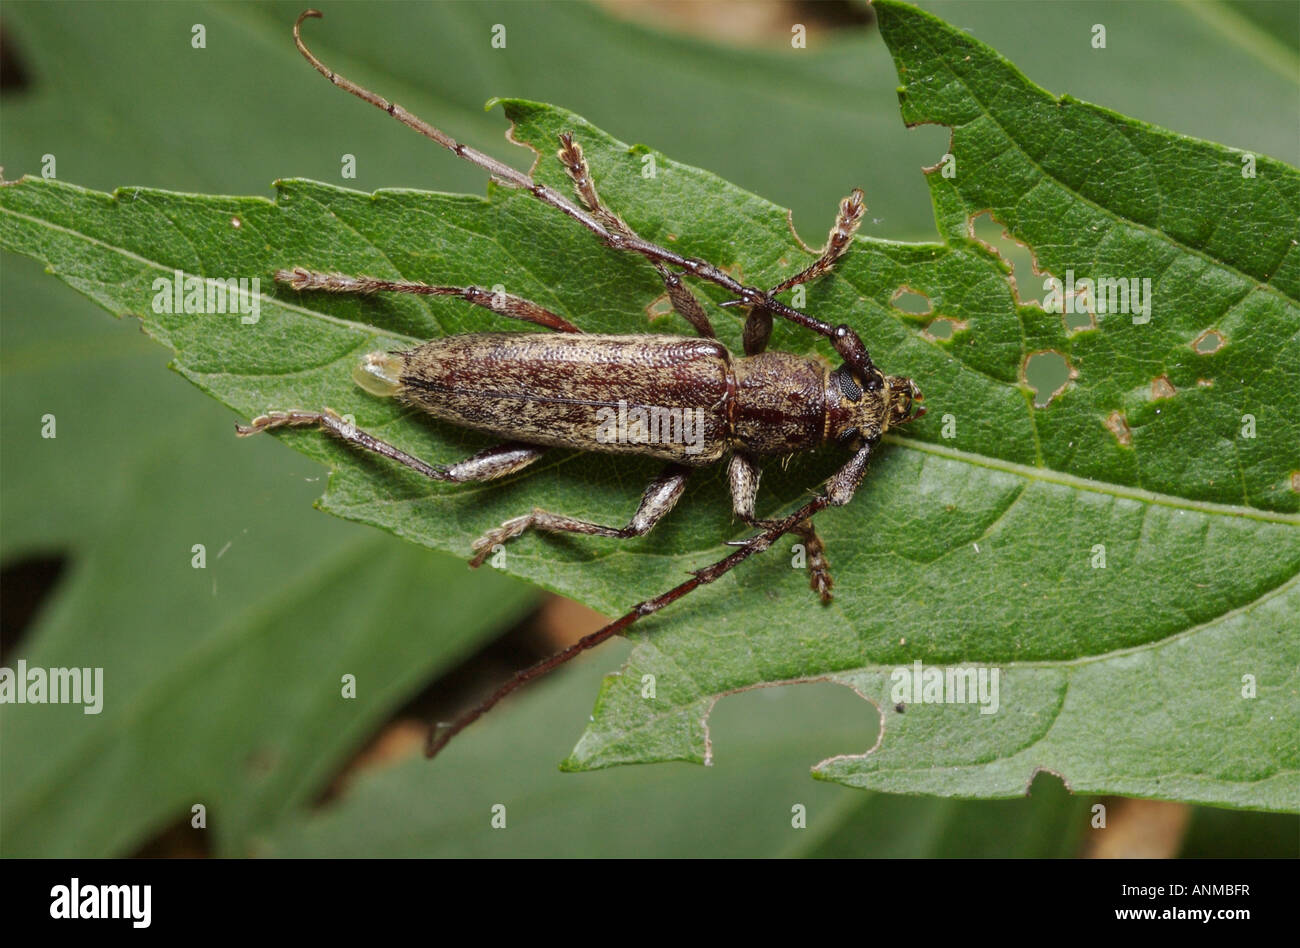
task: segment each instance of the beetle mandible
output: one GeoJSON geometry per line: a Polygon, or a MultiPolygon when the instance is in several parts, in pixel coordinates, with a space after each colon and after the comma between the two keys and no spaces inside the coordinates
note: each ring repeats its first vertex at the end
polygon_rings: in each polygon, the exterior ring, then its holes
{"type": "Polygon", "coordinates": [[[332,411],[272,411],[236,428],[241,437],[281,427],[314,426],[438,481],[462,483],[493,480],[524,469],[553,447],[657,457],[667,462],[626,526],[606,526],[539,509],[507,521],[475,541],[470,565],[479,566],[495,547],[531,530],[625,538],[643,535],[675,507],[692,469],[726,460],[734,513],[761,532],[668,593],[639,604],[622,618],[512,678],[480,706],[429,738],[428,756],[512,690],[719,576],[789,531],[805,544],[811,585],[825,603],[831,601],[833,580],[811,517],[826,507],[848,504],[862,481],[872,450],[886,430],[920,417],[922,395],[912,379],[881,373],[855,331],[805,314],[775,299],[777,294],[828,274],[850,246],[865,211],[861,189],[844,198],[821,255],[806,268],[766,291],[745,285],[711,263],[677,254],[643,239],[600,200],[581,148],[570,133],[560,134],[558,156],[572,181],[581,206],[525,174],[466,145],[329,69],[308,50],[299,33],[304,19],[323,15],[307,9],[292,30],[298,51],[325,77],[512,187],[522,189],[583,225],[612,249],[637,253],[656,267],[674,310],[691,324],[699,336],[589,334],[534,302],[504,292],[319,272],[295,266],[277,271],[276,280],[300,291],[363,294],[390,292],[457,297],[502,315],[551,329],[551,333],[469,333],[434,339],[412,350],[370,353],[354,372],[354,380],[372,394],[397,398],[441,420],[493,434],[507,440],[449,467],[434,466],[357,428],[332,411]],[[810,450],[829,441],[845,446],[851,458],[827,480],[825,491],[782,520],[759,518],[754,511],[762,458],[810,450]],[[720,285],[736,297],[722,305],[748,308],[743,335],[744,356],[735,357],[717,340],[705,309],[682,280],[683,274],[720,285]],[[844,363],[835,369],[818,359],[765,349],[776,316],[825,336],[844,363]],[[631,434],[624,421],[629,414],[639,421],[631,434]]]}

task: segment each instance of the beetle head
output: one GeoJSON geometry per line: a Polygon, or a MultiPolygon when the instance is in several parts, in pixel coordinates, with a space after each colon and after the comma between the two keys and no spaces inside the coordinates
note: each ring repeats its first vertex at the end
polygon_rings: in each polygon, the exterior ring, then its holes
{"type": "Polygon", "coordinates": [[[924,414],[926,409],[917,403],[924,401],[924,396],[913,380],[902,376],[888,376],[885,380],[886,402],[885,427],[891,427],[918,419],[924,414]]]}
{"type": "Polygon", "coordinates": [[[829,374],[827,391],[829,439],[856,448],[864,440],[874,440],[891,427],[909,422],[921,416],[925,410],[917,404],[924,399],[915,383],[907,377],[876,375],[868,383],[846,365],[829,374]]]}

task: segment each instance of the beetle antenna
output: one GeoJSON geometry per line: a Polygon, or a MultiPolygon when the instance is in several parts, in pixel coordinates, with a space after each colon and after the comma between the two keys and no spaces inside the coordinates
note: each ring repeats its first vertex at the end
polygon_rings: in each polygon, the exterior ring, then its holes
{"type": "Polygon", "coordinates": [[[315,9],[307,9],[300,14],[293,28],[294,40],[298,50],[309,63],[333,84],[385,112],[403,124],[462,158],[485,170],[496,179],[507,186],[525,190],[540,200],[574,219],[604,239],[609,240],[612,236],[598,220],[550,188],[535,183],[530,176],[497,159],[460,142],[396,104],[333,71],[312,53],[301,38],[301,26],[306,18],[323,18],[323,14],[315,9]]]}
{"type": "MultiPolygon", "coordinates": [[[[734,305],[757,306],[827,338],[840,356],[866,378],[874,379],[879,374],[857,334],[846,325],[835,326],[785,305],[768,292],[743,284],[720,268],[704,260],[684,256],[632,234],[611,231],[594,215],[576,205],[561,194],[501,161],[458,141],[404,109],[331,70],[308,49],[301,37],[301,25],[307,18],[323,18],[323,14],[312,8],[300,14],[293,27],[294,41],[299,51],[315,69],[336,86],[380,109],[425,137],[481,168],[505,185],[523,190],[581,224],[613,248],[636,253],[657,264],[674,267],[684,273],[717,284],[740,297],[734,305]]],[[[860,209],[853,215],[854,203],[851,195],[848,206],[842,206],[837,228],[856,230],[860,209]]],[[[851,230],[844,235],[843,247],[834,243],[834,228],[830,244],[834,250],[830,260],[846,249],[852,236],[851,230]]],[[[825,261],[821,261],[795,279],[796,283],[825,261]]]]}

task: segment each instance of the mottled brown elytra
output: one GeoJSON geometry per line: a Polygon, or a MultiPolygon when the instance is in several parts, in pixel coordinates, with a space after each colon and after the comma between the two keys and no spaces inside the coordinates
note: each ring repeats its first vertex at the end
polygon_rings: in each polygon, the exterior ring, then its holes
{"type": "Polygon", "coordinates": [[[707,261],[687,258],[644,240],[600,201],[581,148],[568,133],[561,134],[558,156],[573,181],[581,206],[506,164],[457,142],[439,130],[327,68],[304,45],[299,30],[304,19],[322,14],[307,9],[294,24],[294,40],[301,54],[332,83],[375,106],[510,186],[520,188],[586,227],[611,248],[645,256],[661,275],[674,310],[691,324],[699,338],[653,334],[592,335],[532,302],[508,293],[285,268],[275,278],[299,291],[367,294],[386,292],[455,296],[503,315],[549,328],[555,333],[471,333],[435,339],[409,351],[370,353],[353,373],[357,383],[374,395],[395,397],[438,418],[499,436],[506,441],[447,468],[429,464],[356,428],[331,410],[269,412],[236,429],[241,436],[286,426],[313,426],[442,482],[488,481],[524,469],[552,447],[658,457],[668,464],[647,488],[631,521],[622,527],[605,526],[538,509],[507,521],[472,544],[476,567],[499,545],[531,529],[624,538],[643,535],[675,507],[692,468],[727,460],[734,513],[761,531],[723,559],[692,574],[690,579],[514,677],[473,710],[431,731],[426,753],[432,758],[450,739],[509,693],[721,575],[787,533],[796,533],[806,548],[811,585],[825,603],[831,600],[832,578],[811,518],[826,507],[848,504],[862,481],[871,451],[887,429],[919,417],[921,394],[912,380],[877,370],[858,335],[847,324],[834,326],[778,302],[775,295],[828,273],[849,247],[865,210],[860,189],[843,200],[823,252],[810,266],[766,291],[746,286],[707,261]],[[842,445],[852,454],[819,494],[782,520],[755,516],[761,458],[810,450],[830,441],[842,445]],[[736,297],[726,304],[747,307],[743,357],[733,356],[717,339],[702,305],[681,280],[683,274],[723,286],[736,297]],[[836,369],[817,358],[765,351],[775,315],[825,335],[844,362],[836,369]]]}

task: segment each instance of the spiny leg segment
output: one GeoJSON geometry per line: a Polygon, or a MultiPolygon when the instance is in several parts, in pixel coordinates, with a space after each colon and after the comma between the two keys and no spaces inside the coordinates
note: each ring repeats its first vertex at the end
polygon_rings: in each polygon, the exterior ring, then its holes
{"type": "MultiPolygon", "coordinates": [[[[557,155],[575,185],[575,190],[588,209],[610,232],[626,238],[641,239],[616,213],[606,208],[601,202],[581,147],[569,132],[563,132],[559,137],[562,146],[557,155]]],[[[675,311],[689,322],[702,337],[711,338],[717,337],[706,314],[698,300],[682,281],[679,275],[657,260],[651,260],[653,265],[663,281],[670,301],[675,311]]]]}
{"type": "MultiPolygon", "coordinates": [[[[759,518],[755,514],[755,502],[762,470],[755,459],[741,452],[736,452],[729,461],[728,478],[734,513],[751,526],[763,530],[773,528],[780,520],[759,518]]],[[[809,586],[816,592],[823,603],[832,602],[831,590],[834,584],[824,546],[811,520],[805,520],[791,530],[804,545],[809,573],[809,586]]],[[[742,541],[737,541],[731,545],[739,545],[742,541]]]]}
{"type": "Polygon", "coordinates": [[[565,532],[623,539],[645,535],[675,507],[683,492],[690,469],[684,465],[670,464],[645,490],[638,508],[629,523],[622,527],[610,527],[535,508],[531,513],[508,520],[473,543],[474,554],[469,565],[479,567],[492,552],[494,547],[518,536],[530,529],[552,532],[565,532]]]}
{"type": "MultiPolygon", "coordinates": [[[[813,281],[831,272],[839,258],[846,252],[861,223],[865,211],[864,196],[861,189],[855,189],[840,202],[837,216],[818,259],[803,270],[768,290],[769,297],[798,285],[813,281]]],[[[752,308],[746,320],[743,335],[745,355],[753,355],[765,350],[771,333],[773,321],[771,309],[761,304],[752,308]]]]}
{"type": "Polygon", "coordinates": [[[465,287],[427,284],[407,281],[394,281],[369,277],[311,271],[301,267],[277,270],[275,280],[300,291],[313,290],[343,294],[372,294],[378,292],[396,292],[420,295],[453,296],[508,317],[536,324],[559,332],[580,333],[580,329],[571,323],[534,302],[512,294],[488,291],[475,286],[465,287]]]}
{"type": "Polygon", "coordinates": [[[829,273],[851,245],[853,238],[860,226],[865,212],[864,194],[861,189],[854,189],[848,196],[841,200],[836,220],[831,229],[820,256],[808,267],[769,290],[770,295],[779,293],[798,285],[816,280],[829,273]]]}
{"type": "Polygon", "coordinates": [[[283,427],[318,427],[346,442],[390,459],[436,481],[459,483],[493,480],[521,470],[539,459],[546,451],[544,447],[516,442],[507,442],[484,450],[450,467],[436,467],[358,428],[328,408],[321,412],[293,411],[273,411],[255,418],[248,426],[236,425],[236,434],[243,437],[283,427]]]}

